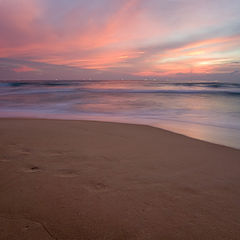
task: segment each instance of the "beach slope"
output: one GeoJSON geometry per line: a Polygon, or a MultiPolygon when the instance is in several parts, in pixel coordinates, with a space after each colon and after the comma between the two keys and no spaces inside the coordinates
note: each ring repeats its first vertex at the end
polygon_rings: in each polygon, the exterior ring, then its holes
{"type": "Polygon", "coordinates": [[[176,240],[185,239],[238,240],[240,235],[240,151],[225,147],[193,139],[153,127],[128,124],[96,122],[91,121],[43,120],[19,119],[0,119],[0,239],[17,240],[49,240],[53,239],[64,240],[119,240],[123,239],[142,240],[176,240]]]}

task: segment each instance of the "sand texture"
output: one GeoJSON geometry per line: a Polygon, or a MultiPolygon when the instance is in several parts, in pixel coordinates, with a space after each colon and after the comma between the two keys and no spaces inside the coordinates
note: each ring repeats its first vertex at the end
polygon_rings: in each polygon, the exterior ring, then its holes
{"type": "Polygon", "coordinates": [[[0,240],[7,240],[125,240],[178,240],[182,239],[205,240],[240,240],[240,151],[225,147],[196,140],[153,127],[136,125],[85,121],[0,119],[0,240]]]}

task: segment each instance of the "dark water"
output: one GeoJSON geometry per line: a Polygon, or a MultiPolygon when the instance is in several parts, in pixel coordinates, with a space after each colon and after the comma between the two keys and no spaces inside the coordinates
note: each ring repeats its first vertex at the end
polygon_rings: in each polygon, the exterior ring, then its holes
{"type": "Polygon", "coordinates": [[[34,117],[68,119],[83,119],[139,123],[161,127],[193,137],[238,148],[240,148],[240,84],[236,83],[202,82],[168,83],[164,83],[157,81],[120,81],[26,81],[16,82],[10,81],[0,82],[0,117],[34,117]]]}

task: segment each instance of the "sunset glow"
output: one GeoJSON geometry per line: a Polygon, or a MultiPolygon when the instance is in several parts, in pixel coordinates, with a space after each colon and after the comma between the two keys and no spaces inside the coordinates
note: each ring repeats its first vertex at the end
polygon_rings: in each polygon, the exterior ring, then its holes
{"type": "Polygon", "coordinates": [[[168,1],[151,0],[147,1],[139,0],[95,0],[91,1],[75,0],[0,0],[0,65],[1,79],[15,78],[20,79],[29,78],[29,72],[32,79],[52,79],[59,78],[66,79],[66,75],[71,79],[128,79],[152,77],[167,77],[176,79],[180,76],[203,77],[210,80],[216,76],[220,78],[230,74],[233,80],[239,80],[240,52],[240,2],[236,0],[212,0],[194,1],[190,0],[168,1]]]}

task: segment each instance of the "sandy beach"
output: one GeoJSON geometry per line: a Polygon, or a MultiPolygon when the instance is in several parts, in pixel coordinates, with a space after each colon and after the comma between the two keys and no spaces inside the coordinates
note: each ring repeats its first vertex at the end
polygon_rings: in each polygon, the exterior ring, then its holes
{"type": "Polygon", "coordinates": [[[153,127],[127,124],[84,121],[13,119],[0,119],[0,240],[49,240],[53,239],[64,240],[118,240],[122,239],[141,240],[176,240],[180,239],[221,240],[238,240],[240,235],[240,151],[230,148],[193,139],[153,127]]]}

